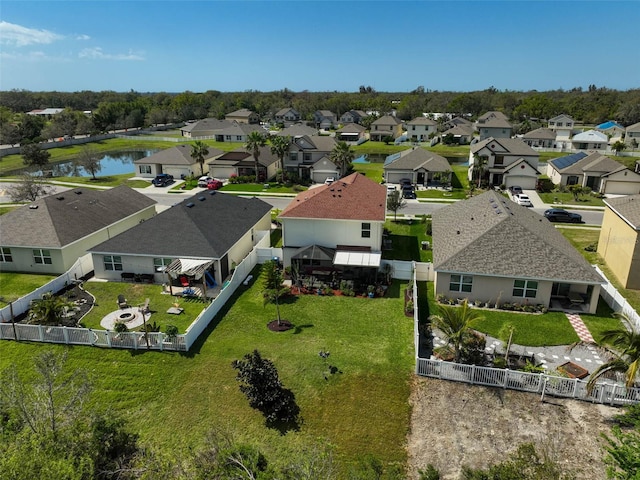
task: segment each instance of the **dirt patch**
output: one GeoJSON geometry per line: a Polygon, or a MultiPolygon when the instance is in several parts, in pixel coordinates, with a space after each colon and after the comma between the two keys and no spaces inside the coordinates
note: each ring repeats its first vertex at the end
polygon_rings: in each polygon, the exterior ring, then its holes
{"type": "Polygon", "coordinates": [[[507,390],[487,388],[440,380],[417,377],[412,388],[411,402],[413,407],[410,432],[408,438],[409,473],[411,479],[418,479],[417,471],[431,462],[440,472],[443,480],[459,479],[463,464],[475,468],[483,468],[501,461],[522,443],[532,442],[549,453],[567,470],[572,470],[578,478],[607,478],[602,461],[604,455],[600,433],[610,431],[610,419],[621,410],[610,407],[572,400],[548,398],[542,403],[537,395],[507,390]]]}

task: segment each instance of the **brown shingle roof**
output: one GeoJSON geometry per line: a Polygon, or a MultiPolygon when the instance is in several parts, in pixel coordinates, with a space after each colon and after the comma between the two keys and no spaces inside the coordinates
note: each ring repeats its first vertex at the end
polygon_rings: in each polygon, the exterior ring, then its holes
{"type": "Polygon", "coordinates": [[[331,184],[313,188],[299,194],[281,213],[279,217],[286,218],[336,219],[343,220],[357,220],[384,221],[386,213],[386,188],[381,185],[358,173],[354,173],[331,184]]]}

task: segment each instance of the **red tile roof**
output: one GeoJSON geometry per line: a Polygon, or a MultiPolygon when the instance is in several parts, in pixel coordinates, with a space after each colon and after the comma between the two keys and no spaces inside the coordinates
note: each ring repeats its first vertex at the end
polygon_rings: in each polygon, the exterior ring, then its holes
{"type": "Polygon", "coordinates": [[[381,185],[358,173],[354,173],[335,182],[330,185],[323,185],[300,193],[283,211],[279,216],[285,218],[301,218],[384,221],[386,213],[386,187],[381,185]]]}

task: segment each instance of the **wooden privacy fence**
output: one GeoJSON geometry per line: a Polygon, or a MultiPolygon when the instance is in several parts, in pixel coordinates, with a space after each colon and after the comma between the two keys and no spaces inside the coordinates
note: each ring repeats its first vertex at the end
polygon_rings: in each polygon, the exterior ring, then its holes
{"type": "Polygon", "coordinates": [[[513,370],[462,364],[437,360],[417,358],[416,373],[423,376],[478,385],[523,391],[543,395],[568,398],[615,406],[624,406],[640,402],[640,388],[627,388],[622,385],[598,382],[590,394],[587,390],[587,382],[583,380],[552,376],[541,373],[530,373],[513,370]]]}

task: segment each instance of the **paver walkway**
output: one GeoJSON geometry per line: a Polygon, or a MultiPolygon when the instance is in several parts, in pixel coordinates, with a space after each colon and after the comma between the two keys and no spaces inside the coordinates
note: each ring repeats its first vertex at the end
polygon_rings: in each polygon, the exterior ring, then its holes
{"type": "Polygon", "coordinates": [[[567,313],[566,315],[581,341],[587,343],[595,343],[593,338],[587,327],[582,320],[579,314],[567,313]]]}

